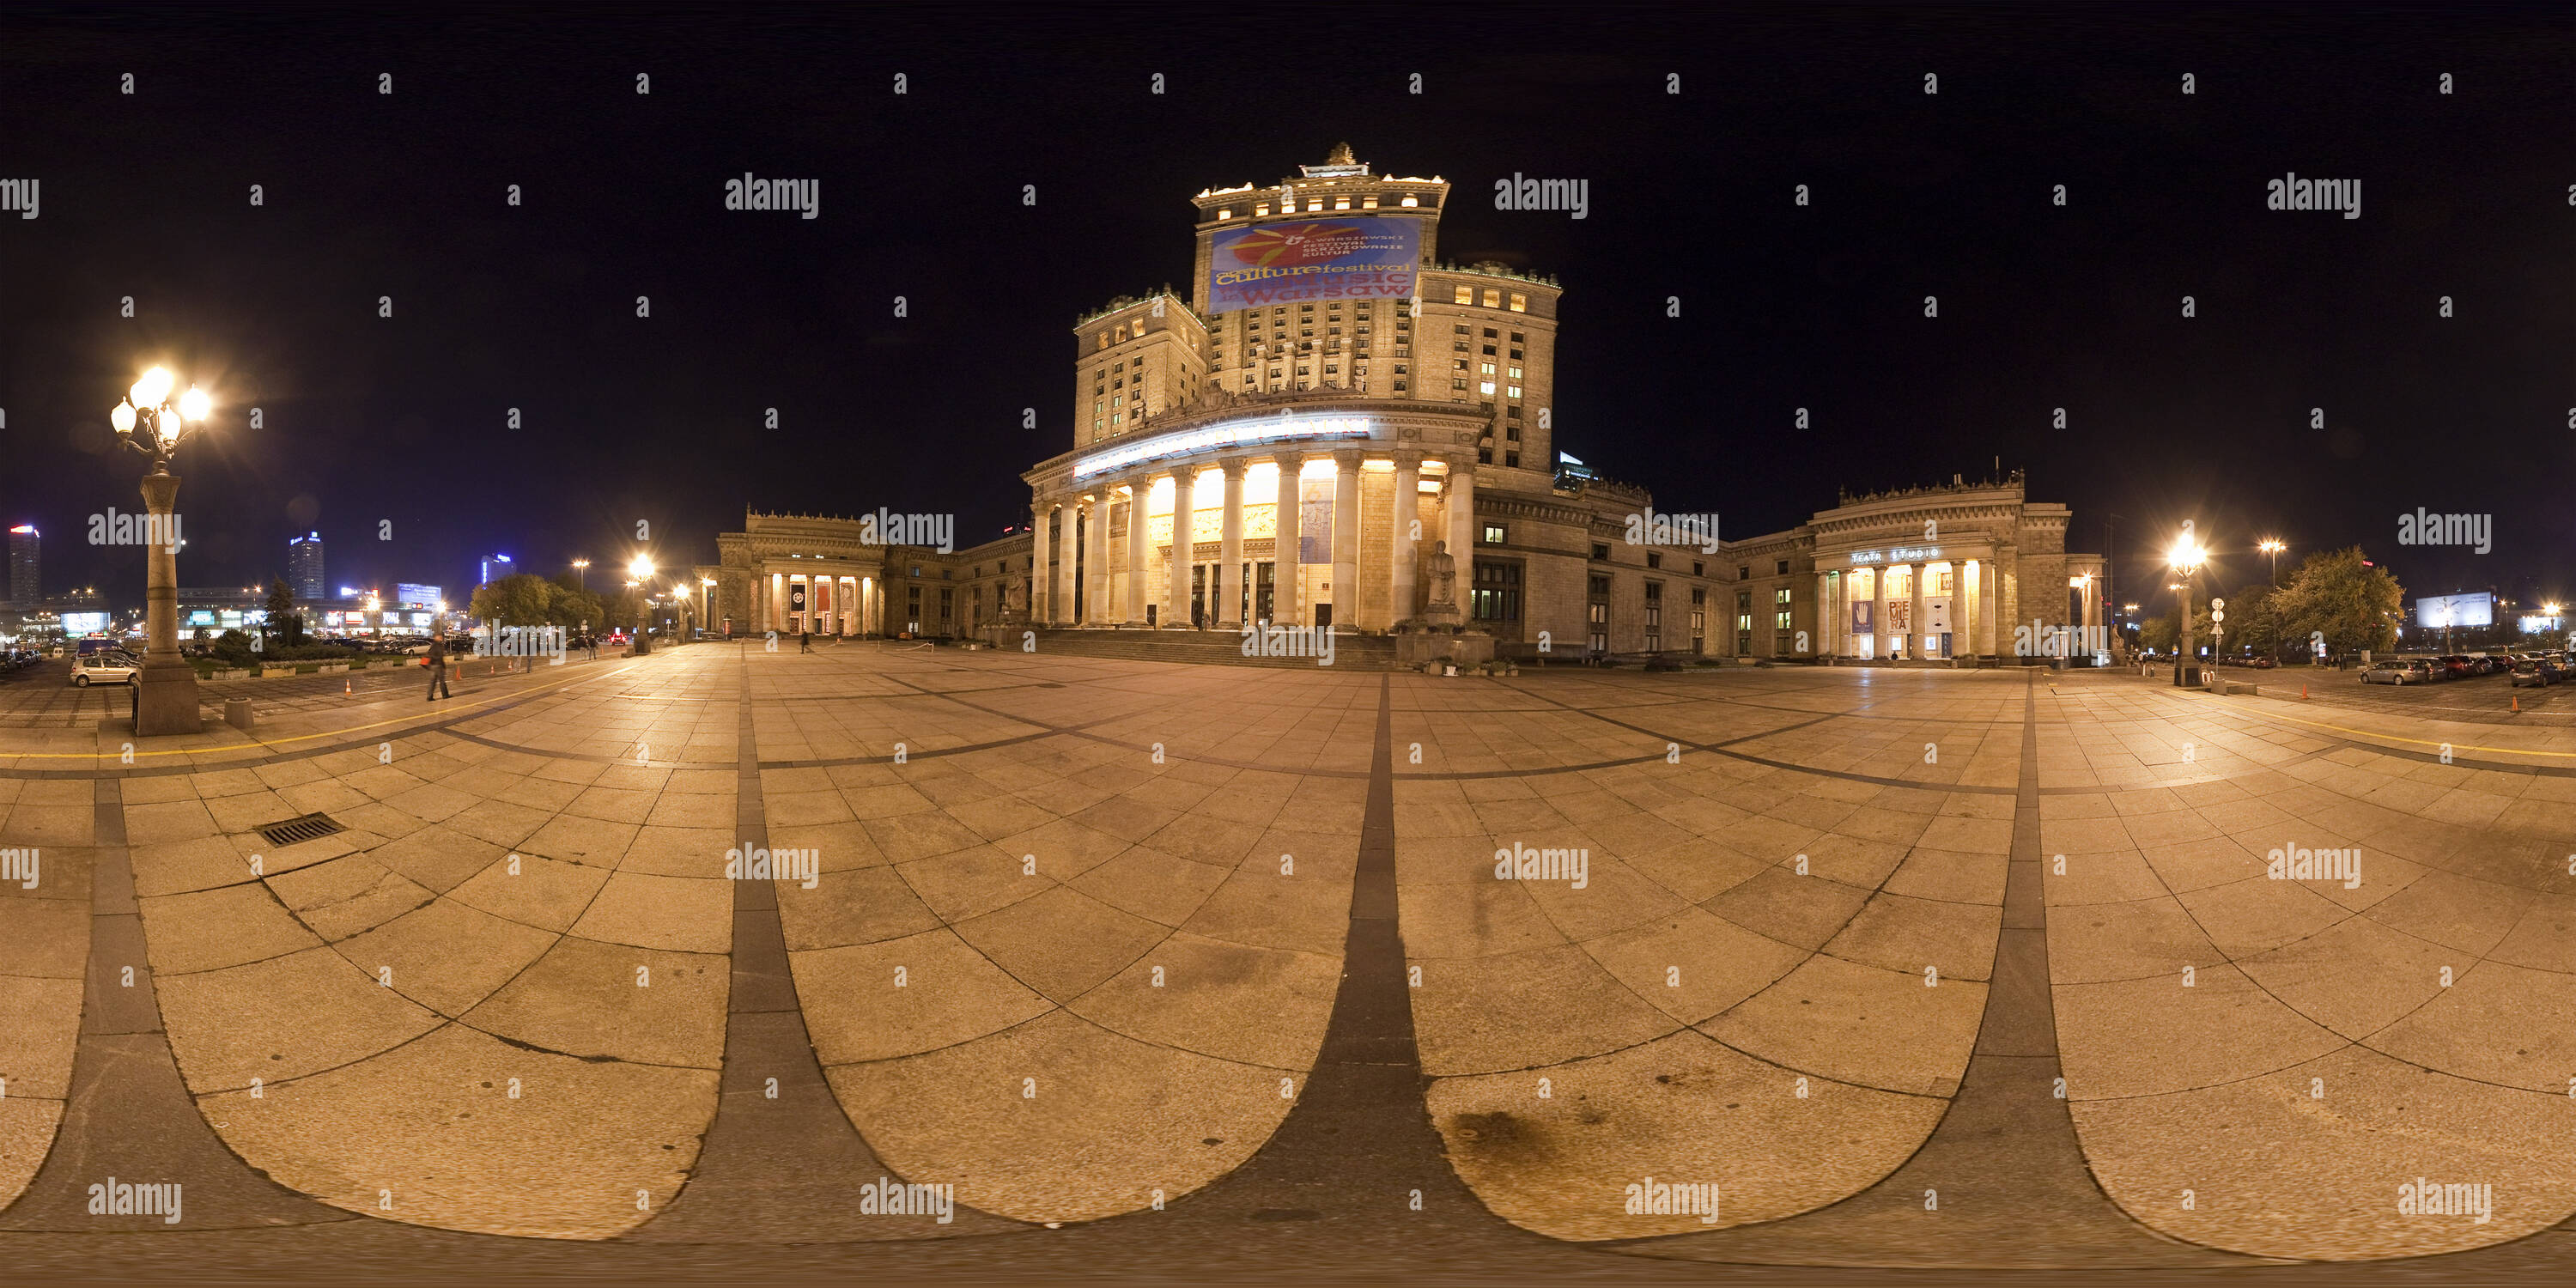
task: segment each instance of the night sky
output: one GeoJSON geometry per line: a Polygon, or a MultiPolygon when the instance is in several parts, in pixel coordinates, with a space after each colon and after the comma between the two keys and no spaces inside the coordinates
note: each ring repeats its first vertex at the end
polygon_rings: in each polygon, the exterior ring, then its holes
{"type": "Polygon", "coordinates": [[[2100,551],[2117,512],[2120,598],[2162,584],[2148,560],[2186,516],[2217,549],[2220,586],[2261,577],[2260,535],[2308,550],[2361,543],[2415,594],[2489,587],[2534,600],[2576,591],[2576,10],[2564,4],[2353,16],[2352,7],[1737,11],[1691,22],[1595,4],[1553,21],[1434,7],[1011,11],[987,6],[894,19],[860,5],[747,18],[736,6],[633,20],[48,15],[0,15],[0,177],[40,180],[40,217],[0,216],[0,523],[44,529],[47,593],[95,581],[118,607],[142,602],[142,551],[83,545],[89,514],[138,508],[139,456],[107,450],[106,413],[144,364],[159,360],[216,393],[219,421],[181,451],[184,586],[240,584],[284,572],[288,537],[318,529],[334,585],[471,584],[474,556],[502,550],[537,572],[626,557],[641,519],[664,566],[714,559],[714,534],[761,510],[955,512],[962,546],[1027,518],[1021,469],[1068,448],[1070,324],[1113,296],[1189,284],[1193,192],[1282,179],[1344,139],[1381,173],[1448,177],[1442,259],[1499,259],[1564,283],[1555,442],[1608,476],[1651,485],[1661,509],[1721,512],[1729,538],[1780,530],[1856,491],[2026,468],[2032,497],[2074,507],[2073,547],[2100,551]],[[2417,509],[2494,515],[2493,553],[2398,546],[2397,515],[2417,509]],[[1590,218],[1493,209],[1492,181],[1510,173],[1589,180],[1590,218]],[[723,210],[726,177],[817,178],[821,217],[723,210]],[[2266,210],[2265,183],[2286,174],[2361,181],[2361,216],[2266,210]]]}

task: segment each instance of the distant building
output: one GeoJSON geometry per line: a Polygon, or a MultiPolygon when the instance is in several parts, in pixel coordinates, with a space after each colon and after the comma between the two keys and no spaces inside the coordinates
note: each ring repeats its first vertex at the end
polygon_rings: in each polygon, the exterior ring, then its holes
{"type": "Polygon", "coordinates": [[[324,547],[316,532],[290,542],[289,580],[293,597],[298,600],[321,600],[327,596],[325,572],[324,547]]]}
{"type": "Polygon", "coordinates": [[[33,525],[22,524],[10,529],[8,602],[15,607],[33,609],[42,602],[40,567],[40,534],[33,525]]]}
{"type": "Polygon", "coordinates": [[[511,557],[505,554],[495,554],[484,557],[480,563],[480,573],[478,585],[489,584],[498,578],[510,576],[515,572],[511,557]]]}

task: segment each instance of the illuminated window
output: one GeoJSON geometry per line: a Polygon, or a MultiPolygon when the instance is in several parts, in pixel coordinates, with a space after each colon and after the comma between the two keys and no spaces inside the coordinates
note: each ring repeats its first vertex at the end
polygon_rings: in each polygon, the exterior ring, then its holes
{"type": "Polygon", "coordinates": [[[1346,196],[1336,198],[1334,206],[1335,210],[1347,210],[1351,208],[1350,203],[1350,199],[1346,196]]]}
{"type": "Polygon", "coordinates": [[[1377,208],[1378,202],[1378,198],[1374,195],[1370,195],[1363,198],[1363,209],[1373,209],[1377,208]]]}
{"type": "Polygon", "coordinates": [[[1463,284],[1456,287],[1454,302],[1463,305],[1472,304],[1474,296],[1473,288],[1463,284]]]}
{"type": "Polygon", "coordinates": [[[1489,380],[1480,382],[1479,389],[1480,394],[1488,396],[1492,395],[1495,391],[1496,386],[1494,382],[1489,380]]]}
{"type": "MultiPolygon", "coordinates": [[[[1522,387],[1518,385],[1511,385],[1507,387],[1507,394],[1509,398],[1519,399],[1522,395],[1522,387]]],[[[1513,408],[1513,414],[1517,415],[1518,408],[1513,408]]]]}
{"type": "Polygon", "coordinates": [[[1255,217],[1264,216],[1270,214],[1270,206],[1266,203],[1257,203],[1254,209],[1255,217]]]}
{"type": "Polygon", "coordinates": [[[1495,364],[1491,362],[1479,363],[1479,375],[1490,378],[1495,374],[1495,364]]]}
{"type": "Polygon", "coordinates": [[[1226,220],[1233,218],[1233,211],[1229,208],[1218,210],[1217,215],[1218,220],[1226,220]]]}
{"type": "Polygon", "coordinates": [[[1523,374],[1523,368],[1517,365],[1513,365],[1508,368],[1507,375],[1514,380],[1518,380],[1522,378],[1523,374]]]}
{"type": "Polygon", "coordinates": [[[1402,198],[1400,205],[1404,207],[1414,207],[1418,205],[1418,200],[1416,196],[1412,195],[1407,195],[1402,198]]]}
{"type": "Polygon", "coordinates": [[[1499,289],[1488,287],[1483,291],[1483,306],[1490,307],[1499,307],[1501,293],[1499,289]]]}
{"type": "Polygon", "coordinates": [[[1514,292],[1509,296],[1509,307],[1511,311],[1520,312],[1526,312],[1526,297],[1524,293],[1514,292]]]}

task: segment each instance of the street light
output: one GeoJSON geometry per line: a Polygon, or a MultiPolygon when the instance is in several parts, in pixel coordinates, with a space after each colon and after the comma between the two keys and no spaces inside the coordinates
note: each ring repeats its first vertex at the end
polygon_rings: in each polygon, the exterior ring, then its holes
{"type": "Polygon", "coordinates": [[[2192,639],[2191,581],[2205,560],[2207,552],[2199,545],[2191,521],[2186,520],[2183,531],[2167,551],[2167,565],[2181,574],[2183,579],[2175,585],[2181,595],[2180,655],[2177,659],[2174,675],[2174,686],[2183,686],[2183,663],[2196,657],[2192,639]]]}
{"type": "Polygon", "coordinates": [[[174,404],[169,399],[177,380],[164,367],[154,366],[143,374],[109,415],[120,441],[150,459],[152,468],[140,483],[148,514],[147,655],[135,678],[135,731],[138,736],[200,732],[202,727],[195,671],[178,653],[176,611],[175,524],[172,520],[180,478],[168,472],[170,461],[180,443],[205,424],[212,411],[211,399],[193,384],[174,404]]]}
{"type": "MultiPolygon", "coordinates": [[[[2274,591],[2278,590],[2277,565],[2277,555],[2287,548],[2285,543],[2277,539],[2266,539],[2258,541],[2258,551],[2266,553],[2270,560],[2270,584],[2274,591]]],[[[2277,617],[2276,612],[2271,651],[2274,663],[2278,664],[2279,659],[2277,617]]],[[[2269,613],[2273,609],[2267,600],[2266,608],[2269,613]]]]}
{"type": "Polygon", "coordinates": [[[647,554],[639,552],[631,559],[628,569],[631,579],[628,584],[641,590],[636,610],[637,625],[630,656],[644,656],[650,653],[647,610],[650,592],[649,582],[655,571],[654,561],[647,554]]]}
{"type": "Polygon", "coordinates": [[[577,558],[572,561],[570,566],[576,571],[577,581],[577,588],[586,592],[586,570],[592,562],[584,558],[577,558]]]}

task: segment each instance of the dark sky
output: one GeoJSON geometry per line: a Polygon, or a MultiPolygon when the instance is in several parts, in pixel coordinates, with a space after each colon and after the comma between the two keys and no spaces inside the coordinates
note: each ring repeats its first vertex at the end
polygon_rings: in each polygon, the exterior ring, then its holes
{"type": "Polygon", "coordinates": [[[320,530],[335,584],[470,583],[473,556],[498,549],[539,570],[628,554],[640,519],[665,565],[707,559],[744,509],[954,511],[961,545],[1026,517],[1020,469],[1069,447],[1069,324],[1085,308],[1188,276],[1193,192],[1284,177],[1344,139],[1381,171],[1452,179],[1443,258],[1500,258],[1564,282],[1556,442],[1610,476],[1648,484],[1665,510],[1720,510],[1729,537],[1788,527],[1853,490],[2026,468],[2033,497],[2073,505],[2077,547],[2100,550],[2116,512],[2123,599],[2162,581],[2145,560],[2189,516],[2220,551],[2221,585],[2261,576],[2254,537],[2280,534],[2300,553],[2359,542],[2417,593],[2488,587],[2538,598],[2576,590],[2576,7],[2352,12],[2357,7],[1737,10],[1681,22],[1661,10],[1265,9],[1237,23],[1213,7],[814,11],[673,10],[638,19],[115,16],[19,9],[0,16],[0,177],[41,180],[40,217],[0,216],[0,517],[45,529],[48,592],[92,581],[139,605],[141,553],[82,545],[89,514],[137,508],[138,457],[104,451],[105,412],[148,360],[214,389],[225,414],[182,453],[183,585],[233,584],[283,571],[288,536],[320,530]],[[820,180],[821,218],[722,210],[722,180],[745,172],[820,180]],[[2398,546],[2396,516],[2417,509],[2494,515],[2492,554],[2398,546]],[[1492,209],[1492,180],[1513,173],[1589,180],[1590,218],[1492,209]],[[2265,181],[2287,173],[2361,181],[2362,216],[2265,210],[2265,181]]]}

